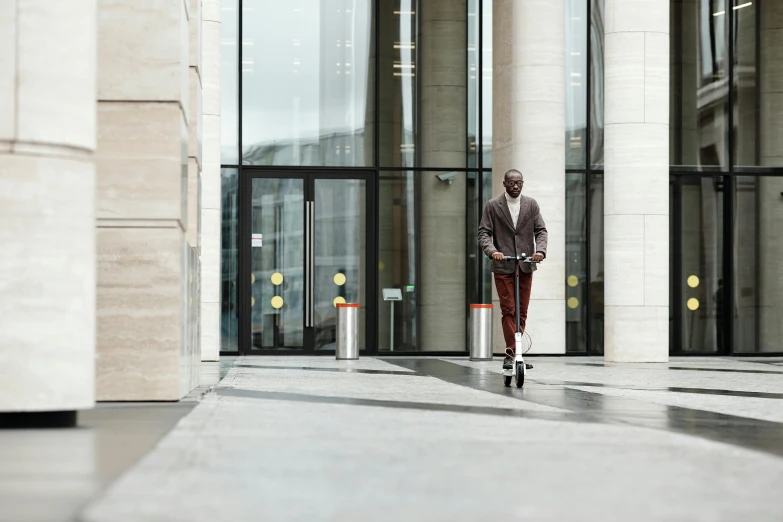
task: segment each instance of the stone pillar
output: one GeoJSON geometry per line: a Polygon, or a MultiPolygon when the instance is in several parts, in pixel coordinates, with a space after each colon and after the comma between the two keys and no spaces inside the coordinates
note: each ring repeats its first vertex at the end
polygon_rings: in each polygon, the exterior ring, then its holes
{"type": "Polygon", "coordinates": [[[604,229],[605,253],[605,360],[621,362],[663,362],[668,360],[669,344],[669,16],[669,2],[657,0],[606,0],[605,131],[606,136],[604,229]]]}
{"type": "Polygon", "coordinates": [[[98,388],[98,400],[178,400],[198,384],[198,368],[194,366],[193,342],[188,342],[188,301],[193,292],[189,272],[193,262],[187,240],[189,137],[189,40],[190,0],[166,0],[141,4],[133,0],[98,0],[98,147],[97,151],[98,191],[97,229],[98,251],[98,388]]]}
{"type": "MultiPolygon", "coordinates": [[[[531,353],[565,353],[565,77],[565,0],[494,0],[493,8],[493,197],[504,192],[502,184],[506,171],[513,168],[523,172],[525,183],[523,193],[537,200],[548,229],[548,248],[546,260],[535,274],[528,314],[527,331],[535,340],[531,353]]],[[[504,352],[503,336],[500,326],[500,309],[493,283],[495,319],[494,346],[495,354],[504,352]]]]}
{"type": "Polygon", "coordinates": [[[96,0],[53,2],[46,0],[0,1],[0,252],[0,318],[0,412],[70,412],[57,417],[63,426],[75,422],[74,411],[94,406],[95,304],[95,187],[94,156],[96,135],[95,100],[96,64],[96,0]]]}
{"type": "MultiPolygon", "coordinates": [[[[465,230],[466,175],[461,172],[449,183],[439,180],[434,172],[417,173],[420,202],[420,296],[421,330],[420,349],[426,351],[453,351],[465,348],[466,333],[465,282],[466,257],[465,230]]],[[[419,161],[421,166],[463,167],[466,161],[467,129],[465,118],[467,97],[467,79],[465,54],[467,46],[467,0],[428,0],[419,4],[420,19],[418,44],[421,48],[416,69],[420,84],[421,101],[419,161]]]]}
{"type": "MultiPolygon", "coordinates": [[[[759,221],[759,263],[760,270],[757,288],[760,295],[760,329],[758,343],[759,351],[779,351],[783,336],[783,245],[778,238],[783,224],[783,177],[762,177],[757,185],[759,221]]],[[[760,71],[761,123],[760,130],[761,150],[761,166],[783,166],[783,2],[761,2],[760,64],[756,64],[760,71]]]]}
{"type": "MultiPolygon", "coordinates": [[[[203,15],[202,36],[203,69],[201,78],[203,91],[202,99],[203,149],[201,204],[201,312],[201,356],[203,361],[215,361],[219,360],[220,344],[220,306],[221,262],[221,188],[220,153],[221,149],[220,120],[221,105],[220,92],[220,55],[221,49],[220,0],[202,0],[203,15]]],[[[249,284],[247,281],[238,284],[249,284]]]]}

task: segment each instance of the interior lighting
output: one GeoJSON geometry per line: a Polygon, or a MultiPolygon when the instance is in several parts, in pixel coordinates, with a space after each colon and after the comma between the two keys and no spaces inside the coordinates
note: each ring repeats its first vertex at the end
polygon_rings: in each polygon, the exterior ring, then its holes
{"type": "Polygon", "coordinates": [[[752,2],[748,2],[744,4],[743,4],[733,7],[733,11],[734,9],[735,11],[743,8],[751,6],[754,3],[752,2]]]}
{"type": "Polygon", "coordinates": [[[716,17],[720,16],[725,15],[725,11],[720,11],[715,13],[714,12],[713,16],[716,17]]]}

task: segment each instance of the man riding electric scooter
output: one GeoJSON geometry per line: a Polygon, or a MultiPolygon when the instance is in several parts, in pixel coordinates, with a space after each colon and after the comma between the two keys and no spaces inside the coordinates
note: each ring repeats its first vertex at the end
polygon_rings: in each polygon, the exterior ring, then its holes
{"type": "MultiPolygon", "coordinates": [[[[518,269],[519,326],[521,335],[525,328],[533,276],[537,263],[545,259],[547,246],[547,230],[537,202],[532,198],[522,195],[523,177],[519,171],[513,169],[506,172],[504,179],[505,193],[489,201],[484,210],[478,230],[478,243],[485,254],[492,259],[491,269],[493,273],[502,313],[502,326],[506,349],[503,369],[507,370],[513,367],[515,356],[515,335],[517,331],[515,308],[515,274],[518,269]],[[519,255],[534,252],[527,262],[520,261],[519,255]],[[514,257],[513,262],[507,261],[507,257],[514,257]]],[[[533,367],[527,364],[528,369],[533,367]]]]}

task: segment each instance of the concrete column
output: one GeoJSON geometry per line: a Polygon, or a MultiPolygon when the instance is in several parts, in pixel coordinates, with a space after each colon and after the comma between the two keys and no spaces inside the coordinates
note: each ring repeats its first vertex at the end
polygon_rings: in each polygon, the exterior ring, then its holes
{"type": "MultiPolygon", "coordinates": [[[[449,183],[440,181],[433,172],[417,173],[420,202],[420,258],[419,305],[421,333],[421,351],[455,351],[465,347],[466,312],[465,307],[465,226],[466,176],[461,173],[449,183]]],[[[467,79],[465,55],[467,44],[467,0],[428,0],[419,4],[420,19],[418,44],[420,51],[416,72],[420,85],[420,166],[463,167],[466,161],[467,131],[466,123],[467,79]]]]}
{"type": "Polygon", "coordinates": [[[221,272],[221,188],[220,155],[221,144],[220,129],[220,54],[221,50],[220,39],[220,0],[202,0],[202,89],[202,112],[203,134],[202,152],[201,229],[201,337],[201,356],[203,361],[215,361],[219,360],[220,344],[220,294],[221,272]]]}
{"type": "MultiPolygon", "coordinates": [[[[502,184],[505,172],[512,168],[520,170],[525,178],[524,194],[538,200],[549,235],[547,258],[535,275],[528,314],[527,331],[535,340],[531,353],[565,353],[565,150],[565,0],[494,0],[493,10],[493,197],[504,192],[502,184]]],[[[499,354],[505,350],[500,327],[500,308],[493,285],[495,313],[494,351],[499,354]]]]}
{"type": "Polygon", "coordinates": [[[203,162],[202,157],[202,69],[202,0],[188,0],[189,14],[189,90],[188,153],[187,211],[187,225],[186,234],[189,254],[187,316],[186,326],[187,330],[186,337],[192,349],[187,350],[191,355],[190,365],[199,368],[201,364],[200,334],[201,286],[201,252],[200,248],[201,222],[201,171],[203,162]]]}
{"type": "Polygon", "coordinates": [[[662,362],[668,360],[669,342],[669,173],[669,3],[658,0],[606,0],[605,129],[606,136],[604,229],[605,253],[605,359],[609,361],[632,362],[662,362]]]}
{"type": "Polygon", "coordinates": [[[98,0],[98,208],[97,212],[98,264],[98,400],[178,400],[198,384],[198,369],[195,365],[194,343],[188,339],[192,318],[188,313],[188,303],[194,292],[190,272],[195,258],[187,241],[190,85],[189,24],[191,13],[189,0],[169,0],[140,4],[134,0],[98,0]]]}
{"type": "MultiPolygon", "coordinates": [[[[779,351],[783,336],[783,245],[778,238],[783,224],[783,177],[761,177],[757,187],[759,220],[759,279],[757,290],[760,294],[760,329],[758,343],[759,351],[779,351]]],[[[756,64],[760,71],[761,123],[760,127],[761,153],[761,165],[783,167],[783,2],[761,2],[760,64],[756,64]]]]}
{"type": "Polygon", "coordinates": [[[96,137],[95,98],[96,66],[96,0],[75,0],[67,3],[44,0],[0,1],[0,224],[0,318],[0,412],[74,411],[94,406],[95,304],[95,187],[94,154],[96,137]]]}

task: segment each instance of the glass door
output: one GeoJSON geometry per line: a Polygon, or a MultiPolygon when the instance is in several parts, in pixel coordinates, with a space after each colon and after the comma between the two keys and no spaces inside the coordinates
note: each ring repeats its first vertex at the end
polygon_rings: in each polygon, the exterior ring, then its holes
{"type": "Polygon", "coordinates": [[[326,174],[314,173],[268,174],[259,172],[249,175],[249,212],[244,213],[248,223],[243,232],[246,244],[243,267],[248,283],[242,336],[245,354],[297,354],[334,352],[337,335],[337,304],[347,302],[360,303],[360,349],[374,353],[375,289],[373,223],[373,178],[367,174],[326,174]]]}

